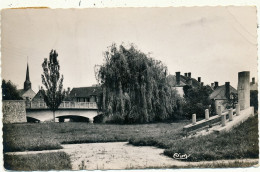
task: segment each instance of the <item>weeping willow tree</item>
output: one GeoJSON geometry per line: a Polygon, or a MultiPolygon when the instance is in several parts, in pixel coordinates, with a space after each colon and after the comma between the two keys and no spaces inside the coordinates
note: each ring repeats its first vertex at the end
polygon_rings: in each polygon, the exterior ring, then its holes
{"type": "Polygon", "coordinates": [[[167,67],[163,65],[161,61],[155,60],[151,58],[147,55],[139,51],[134,45],[130,45],[130,49],[120,45],[118,49],[115,44],[112,44],[104,54],[104,63],[100,68],[98,72],[98,80],[101,85],[103,92],[99,106],[105,116],[115,116],[125,123],[144,123],[168,119],[172,117],[174,109],[176,106],[176,97],[177,95],[167,82],[167,67]]]}

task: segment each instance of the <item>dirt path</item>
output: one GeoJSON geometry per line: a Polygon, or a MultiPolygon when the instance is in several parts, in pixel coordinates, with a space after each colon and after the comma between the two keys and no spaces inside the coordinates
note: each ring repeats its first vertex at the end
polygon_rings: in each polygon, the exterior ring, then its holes
{"type": "Polygon", "coordinates": [[[253,162],[257,163],[258,159],[229,160],[208,161],[194,162],[187,162],[175,160],[163,155],[164,150],[155,147],[145,146],[140,147],[127,144],[127,142],[115,142],[111,143],[99,143],[77,144],[68,144],[62,145],[64,149],[56,150],[39,151],[19,152],[7,153],[10,154],[32,154],[54,152],[63,151],[70,155],[72,166],[72,170],[78,170],[85,169],[89,170],[104,169],[141,169],[151,167],[162,168],[174,166],[196,166],[201,164],[222,163],[229,163],[237,161],[249,162],[253,162]]]}
{"type": "Polygon", "coordinates": [[[73,170],[86,169],[122,169],[137,168],[141,168],[153,166],[160,167],[168,166],[176,164],[185,165],[185,163],[170,158],[163,155],[162,154],[164,150],[153,147],[146,146],[144,147],[140,147],[129,145],[125,142],[118,142],[114,143],[103,143],[85,144],[61,145],[65,148],[63,150],[70,155],[72,162],[72,166],[73,170]]]}
{"type": "Polygon", "coordinates": [[[155,167],[157,168],[162,167],[162,168],[176,166],[197,166],[203,164],[208,164],[217,163],[226,164],[237,161],[250,162],[258,163],[258,159],[229,160],[208,161],[194,162],[186,162],[172,159],[164,155],[163,154],[164,149],[160,149],[155,147],[147,146],[135,146],[127,144],[127,142],[115,142],[111,143],[104,143],[82,144],[73,144],[61,145],[65,148],[63,150],[70,155],[72,163],[73,170],[88,169],[88,170],[101,169],[139,169],[155,167]]]}

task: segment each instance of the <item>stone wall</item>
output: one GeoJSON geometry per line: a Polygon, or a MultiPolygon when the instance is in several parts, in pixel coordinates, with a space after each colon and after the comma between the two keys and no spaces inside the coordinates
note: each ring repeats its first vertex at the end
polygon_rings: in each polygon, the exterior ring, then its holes
{"type": "Polygon", "coordinates": [[[3,121],[4,124],[9,123],[20,123],[27,122],[26,115],[25,101],[23,100],[3,100],[2,103],[3,121]]]}

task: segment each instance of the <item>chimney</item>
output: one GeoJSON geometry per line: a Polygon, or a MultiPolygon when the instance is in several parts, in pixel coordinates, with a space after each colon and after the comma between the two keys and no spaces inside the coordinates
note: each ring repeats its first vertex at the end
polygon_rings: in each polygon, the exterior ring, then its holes
{"type": "Polygon", "coordinates": [[[214,84],[214,88],[215,90],[218,86],[218,82],[216,80],[214,84]]]}
{"type": "Polygon", "coordinates": [[[252,84],[255,84],[255,77],[253,77],[252,80],[252,84]]]}
{"type": "Polygon", "coordinates": [[[214,83],[211,83],[211,88],[214,88],[214,83]]]}
{"type": "Polygon", "coordinates": [[[201,82],[201,77],[198,77],[198,82],[201,82]]]}
{"type": "Polygon", "coordinates": [[[180,85],[180,72],[176,72],[176,85],[180,85]]]}
{"type": "Polygon", "coordinates": [[[225,95],[228,100],[230,97],[230,82],[225,82],[225,95]]]}
{"type": "Polygon", "coordinates": [[[188,75],[189,78],[191,78],[191,72],[189,72],[188,75]]]}
{"type": "Polygon", "coordinates": [[[201,82],[201,86],[205,85],[204,84],[204,82],[201,82]]]}
{"type": "Polygon", "coordinates": [[[188,77],[188,74],[186,73],[184,73],[185,77],[188,77]]]}

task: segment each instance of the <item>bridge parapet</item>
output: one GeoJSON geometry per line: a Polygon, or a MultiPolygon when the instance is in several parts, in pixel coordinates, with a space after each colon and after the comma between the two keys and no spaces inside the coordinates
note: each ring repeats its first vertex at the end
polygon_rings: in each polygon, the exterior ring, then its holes
{"type": "MultiPolygon", "coordinates": [[[[59,109],[98,109],[97,107],[97,103],[95,102],[81,102],[67,101],[63,101],[59,107],[59,109]]],[[[26,104],[26,109],[48,109],[48,108],[45,102],[41,101],[32,101],[27,103],[26,104]]]]}

